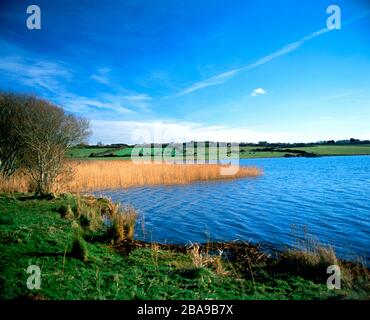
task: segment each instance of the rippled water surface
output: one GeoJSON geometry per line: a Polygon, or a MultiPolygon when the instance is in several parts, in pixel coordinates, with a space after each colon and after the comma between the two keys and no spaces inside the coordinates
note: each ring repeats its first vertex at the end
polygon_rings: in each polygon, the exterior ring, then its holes
{"type": "Polygon", "coordinates": [[[370,262],[370,156],[352,156],[346,157],[255,159],[240,159],[240,165],[255,165],[264,169],[264,175],[258,178],[218,182],[198,183],[182,186],[161,186],[143,187],[126,190],[103,191],[98,193],[110,196],[113,200],[131,204],[139,210],[140,216],[136,228],[135,238],[163,242],[176,243],[203,242],[209,240],[228,240],[241,239],[256,242],[267,242],[279,249],[287,245],[295,245],[297,239],[293,230],[305,228],[319,241],[334,246],[340,255],[347,258],[360,256],[370,262]]]}

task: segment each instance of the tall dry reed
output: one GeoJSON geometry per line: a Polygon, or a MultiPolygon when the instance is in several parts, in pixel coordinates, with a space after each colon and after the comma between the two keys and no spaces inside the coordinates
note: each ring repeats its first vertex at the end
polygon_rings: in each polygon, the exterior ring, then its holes
{"type": "MultiPolygon", "coordinates": [[[[143,163],[136,163],[125,160],[92,160],[88,161],[71,161],[74,173],[73,178],[61,185],[56,186],[57,190],[63,192],[75,192],[92,191],[101,189],[116,188],[125,188],[137,186],[152,185],[188,184],[197,181],[204,181],[226,179],[231,179],[245,177],[255,177],[261,175],[261,170],[254,167],[240,167],[236,173],[232,175],[222,175],[221,172],[222,165],[216,164],[176,164],[154,163],[147,164],[143,163]]],[[[26,176],[19,174],[13,177],[8,181],[0,180],[0,191],[8,192],[15,191],[26,192],[32,189],[31,182],[26,176]]]]}

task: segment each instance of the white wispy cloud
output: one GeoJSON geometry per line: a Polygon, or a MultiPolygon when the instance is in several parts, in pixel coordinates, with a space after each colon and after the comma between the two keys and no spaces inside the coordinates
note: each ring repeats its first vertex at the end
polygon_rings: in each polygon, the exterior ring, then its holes
{"type": "Polygon", "coordinates": [[[257,88],[253,90],[251,94],[251,96],[255,97],[255,96],[259,95],[263,95],[266,94],[266,90],[265,90],[262,88],[257,88]]]}
{"type": "Polygon", "coordinates": [[[54,98],[58,103],[66,108],[68,111],[85,115],[89,115],[89,117],[108,116],[132,115],[144,112],[145,113],[151,113],[149,102],[153,99],[146,94],[135,93],[130,91],[125,90],[119,92],[109,93],[103,92],[99,92],[92,96],[83,96],[68,92],[61,92],[54,98]]]}
{"type": "Polygon", "coordinates": [[[112,111],[117,114],[133,114],[137,112],[129,108],[125,104],[125,100],[119,96],[102,94],[95,97],[87,97],[78,95],[71,93],[65,93],[57,98],[59,104],[65,107],[69,111],[75,113],[84,113],[91,114],[91,112],[101,112],[112,111]]]}
{"type": "Polygon", "coordinates": [[[67,90],[66,83],[72,80],[73,76],[71,71],[68,70],[60,64],[48,61],[39,61],[29,58],[24,58],[20,56],[0,57],[0,72],[12,80],[29,87],[36,91],[41,90],[43,96],[51,99],[71,112],[90,114],[92,111],[97,112],[114,112],[120,114],[133,114],[139,111],[149,111],[148,101],[150,101],[150,97],[144,94],[139,94],[126,90],[121,90],[120,92],[108,93],[99,93],[94,96],[89,97],[76,94],[67,90]]]}
{"type": "Polygon", "coordinates": [[[33,54],[19,47],[0,39],[0,75],[10,82],[14,82],[30,88],[37,94],[42,94],[42,96],[64,107],[68,111],[87,116],[94,115],[133,114],[140,112],[145,113],[151,113],[150,105],[151,97],[144,93],[140,93],[126,89],[116,83],[109,81],[108,76],[111,71],[108,67],[98,69],[96,73],[89,77],[96,81],[110,85],[109,90],[101,92],[95,92],[89,96],[74,93],[71,89],[74,81],[76,81],[75,75],[71,66],[67,67],[63,62],[57,62],[51,61],[39,55],[33,54]]]}
{"type": "MultiPolygon", "coordinates": [[[[321,35],[329,32],[335,30],[335,29],[322,28],[298,40],[288,44],[282,47],[276,51],[261,58],[255,62],[232,70],[227,71],[204,80],[197,82],[186,88],[181,91],[175,96],[182,96],[201,89],[206,87],[221,84],[240,73],[240,72],[250,70],[265,64],[275,59],[283,56],[287,54],[300,48],[304,43],[321,35]]],[[[366,10],[344,22],[343,25],[348,25],[356,21],[368,16],[370,14],[370,10],[366,10]]]]}
{"type": "Polygon", "coordinates": [[[91,78],[100,83],[105,84],[109,84],[108,74],[111,72],[111,69],[106,67],[104,68],[102,68],[98,69],[97,73],[92,75],[91,74],[91,78]]]}
{"type": "Polygon", "coordinates": [[[19,56],[8,56],[4,57],[0,57],[0,71],[8,77],[26,86],[44,89],[51,91],[57,90],[61,83],[72,78],[72,73],[66,68],[60,64],[44,60],[45,61],[29,58],[23,58],[19,56]]]}
{"type": "Polygon", "coordinates": [[[125,99],[129,101],[150,101],[153,99],[147,94],[140,93],[138,94],[129,94],[125,96],[125,99]]]}
{"type": "Polygon", "coordinates": [[[112,102],[114,107],[119,105],[123,106],[123,105],[130,109],[134,112],[139,112],[150,113],[152,112],[150,103],[152,99],[148,94],[135,92],[122,88],[117,90],[112,93],[104,93],[101,95],[102,99],[112,102]]]}
{"type": "Polygon", "coordinates": [[[231,70],[212,77],[206,80],[195,83],[189,87],[183,90],[178,94],[179,96],[183,95],[196,91],[205,87],[212,86],[223,83],[234,76],[239,72],[242,70],[240,69],[234,69],[236,70],[231,70]]]}
{"type": "Polygon", "coordinates": [[[209,78],[205,80],[197,82],[186,88],[176,95],[178,96],[182,96],[201,89],[210,86],[221,84],[232,78],[241,72],[253,69],[265,64],[277,58],[285,55],[299,48],[306,42],[323,34],[333,30],[334,29],[323,28],[306,36],[302,38],[297,41],[291,43],[284,46],[278,50],[261,58],[255,62],[236,69],[230,70],[209,78]]]}

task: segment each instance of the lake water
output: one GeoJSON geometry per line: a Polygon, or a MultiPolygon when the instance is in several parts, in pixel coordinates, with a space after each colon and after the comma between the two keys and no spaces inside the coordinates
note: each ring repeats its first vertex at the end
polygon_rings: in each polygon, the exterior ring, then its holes
{"type": "Polygon", "coordinates": [[[265,242],[280,250],[287,245],[295,246],[297,242],[297,228],[300,235],[305,228],[310,235],[322,243],[332,245],[341,257],[353,259],[358,255],[369,264],[370,252],[370,156],[349,156],[345,157],[248,159],[240,159],[240,165],[253,165],[262,168],[264,172],[263,176],[256,178],[246,178],[230,181],[199,183],[180,186],[157,186],[134,188],[127,190],[102,191],[97,194],[110,196],[113,200],[131,204],[138,209],[140,216],[137,223],[135,234],[136,238],[145,240],[172,243],[204,242],[208,240],[232,240],[239,239],[254,242],[265,242]]]}

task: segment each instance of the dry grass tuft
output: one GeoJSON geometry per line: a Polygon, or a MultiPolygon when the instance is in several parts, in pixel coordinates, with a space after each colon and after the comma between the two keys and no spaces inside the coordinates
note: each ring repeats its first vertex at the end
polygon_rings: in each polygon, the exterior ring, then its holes
{"type": "MultiPolygon", "coordinates": [[[[238,171],[233,175],[222,175],[220,170],[226,166],[215,164],[176,164],[154,163],[147,164],[143,163],[136,163],[126,160],[91,160],[87,161],[71,161],[72,171],[75,175],[66,182],[64,178],[58,181],[65,181],[55,186],[55,190],[62,192],[80,192],[114,188],[126,188],[135,186],[152,185],[157,185],[186,184],[198,181],[204,181],[228,179],[247,177],[255,177],[261,175],[261,170],[254,167],[239,167],[238,171]]],[[[12,191],[27,192],[32,191],[32,181],[26,176],[19,173],[7,180],[0,179],[0,191],[5,192],[14,192],[12,191]]]]}
{"type": "Polygon", "coordinates": [[[75,216],[79,221],[81,226],[85,229],[91,231],[95,231],[99,229],[102,225],[103,219],[100,206],[96,206],[96,200],[92,201],[87,197],[77,196],[76,201],[76,209],[75,216]]]}
{"type": "Polygon", "coordinates": [[[276,266],[278,271],[288,272],[320,282],[324,283],[328,277],[327,268],[332,265],[336,265],[340,268],[341,276],[341,282],[347,287],[352,287],[353,278],[352,271],[343,264],[337,257],[333,248],[317,244],[313,247],[307,248],[303,250],[301,249],[291,249],[287,250],[280,255],[276,266]]]}
{"type": "Polygon", "coordinates": [[[201,254],[200,250],[200,246],[197,244],[195,244],[190,247],[189,246],[188,252],[190,256],[195,267],[195,268],[199,268],[204,267],[206,266],[208,262],[205,256],[201,254]]]}
{"type": "Polygon", "coordinates": [[[112,233],[113,239],[115,243],[121,243],[127,240],[132,240],[134,235],[135,223],[136,223],[137,215],[135,209],[129,206],[123,208],[119,205],[112,204],[112,209],[110,217],[109,217],[112,223],[111,231],[112,233]]]}
{"type": "Polygon", "coordinates": [[[281,261],[286,263],[297,269],[297,270],[302,269],[302,272],[308,270],[324,268],[324,272],[326,272],[326,268],[331,265],[338,265],[338,260],[333,249],[328,247],[324,247],[318,246],[313,251],[307,250],[303,250],[289,249],[282,253],[280,256],[281,261]]]}
{"type": "Polygon", "coordinates": [[[189,247],[188,248],[188,253],[190,256],[193,264],[196,269],[199,269],[205,267],[209,267],[214,270],[215,273],[219,275],[225,275],[230,274],[224,268],[222,261],[222,257],[223,251],[219,250],[217,255],[212,254],[212,255],[207,252],[202,252],[199,244],[194,244],[189,247]]]}

